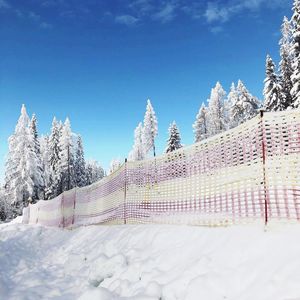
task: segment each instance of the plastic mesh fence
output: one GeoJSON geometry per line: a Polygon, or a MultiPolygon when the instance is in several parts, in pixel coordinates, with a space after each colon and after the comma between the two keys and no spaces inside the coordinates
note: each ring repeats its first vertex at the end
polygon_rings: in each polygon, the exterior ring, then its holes
{"type": "Polygon", "coordinates": [[[93,224],[113,224],[160,223],[206,225],[224,225],[258,220],[267,221],[272,219],[299,220],[300,214],[300,111],[295,110],[281,113],[265,113],[235,128],[188,147],[148,160],[125,163],[120,169],[93,185],[68,191],[50,201],[40,201],[24,210],[23,223],[38,223],[49,226],[66,227],[93,224]]]}

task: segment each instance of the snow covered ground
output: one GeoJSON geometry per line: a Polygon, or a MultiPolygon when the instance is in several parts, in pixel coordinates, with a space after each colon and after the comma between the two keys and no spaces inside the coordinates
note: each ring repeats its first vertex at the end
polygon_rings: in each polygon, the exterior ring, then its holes
{"type": "Polygon", "coordinates": [[[121,299],[150,300],[158,299],[171,300],[176,299],[219,300],[223,299],[254,300],[266,299],[275,300],[300,300],[300,225],[289,225],[271,226],[266,232],[261,225],[235,226],[224,228],[212,228],[158,225],[109,226],[96,226],[82,227],[71,231],[18,224],[0,225],[0,299],[71,299],[92,300],[121,299]]]}

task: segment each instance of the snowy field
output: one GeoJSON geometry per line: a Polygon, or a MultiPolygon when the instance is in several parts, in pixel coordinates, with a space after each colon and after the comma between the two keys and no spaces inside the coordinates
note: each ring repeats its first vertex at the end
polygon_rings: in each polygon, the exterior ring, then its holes
{"type": "Polygon", "coordinates": [[[158,225],[108,226],[96,226],[82,227],[72,231],[17,224],[0,225],[0,299],[65,299],[104,300],[108,299],[171,300],[175,299],[218,300],[224,299],[251,300],[269,299],[274,300],[300,300],[300,225],[270,226],[267,231],[260,225],[212,228],[158,225]]]}

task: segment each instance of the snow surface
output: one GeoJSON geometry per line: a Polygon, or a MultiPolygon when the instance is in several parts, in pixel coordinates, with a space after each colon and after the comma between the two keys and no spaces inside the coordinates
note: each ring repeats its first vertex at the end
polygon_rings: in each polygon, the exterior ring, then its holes
{"type": "Polygon", "coordinates": [[[131,299],[137,300],[172,299],[222,300],[226,299],[251,300],[269,299],[274,300],[300,300],[300,225],[289,225],[271,226],[266,230],[260,225],[222,227],[216,228],[158,225],[97,226],[82,227],[72,230],[64,230],[19,224],[2,224],[0,228],[0,299],[78,299],[82,300],[131,299]]]}

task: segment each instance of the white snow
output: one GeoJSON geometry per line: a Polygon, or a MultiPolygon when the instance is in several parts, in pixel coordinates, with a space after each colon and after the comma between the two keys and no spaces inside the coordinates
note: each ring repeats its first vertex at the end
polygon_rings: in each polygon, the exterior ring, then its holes
{"type": "Polygon", "coordinates": [[[95,226],[83,227],[73,230],[64,230],[19,224],[5,224],[0,226],[0,299],[65,299],[97,300],[119,299],[152,300],[156,299],[171,300],[179,299],[214,300],[234,299],[241,300],[295,300],[300,299],[300,225],[272,225],[265,230],[260,224],[214,228],[159,225],[95,226]]]}

